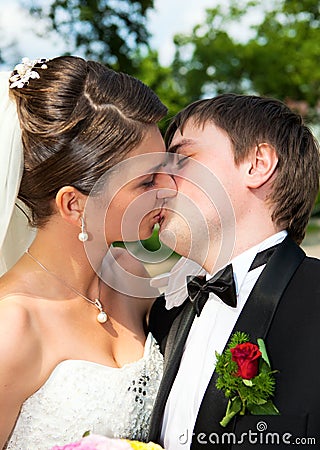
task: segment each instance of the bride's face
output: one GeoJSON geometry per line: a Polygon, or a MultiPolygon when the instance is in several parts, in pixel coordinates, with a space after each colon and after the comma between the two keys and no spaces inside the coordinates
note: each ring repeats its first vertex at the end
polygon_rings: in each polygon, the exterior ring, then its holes
{"type": "Polygon", "coordinates": [[[164,201],[156,196],[159,189],[170,189],[174,196],[176,192],[176,187],[172,177],[161,171],[165,156],[165,146],[159,129],[155,126],[150,126],[146,135],[141,143],[127,155],[125,159],[115,169],[108,186],[108,192],[109,202],[105,216],[105,238],[108,245],[116,241],[131,241],[147,239],[151,235],[155,225],[159,222],[161,209],[164,201]]]}

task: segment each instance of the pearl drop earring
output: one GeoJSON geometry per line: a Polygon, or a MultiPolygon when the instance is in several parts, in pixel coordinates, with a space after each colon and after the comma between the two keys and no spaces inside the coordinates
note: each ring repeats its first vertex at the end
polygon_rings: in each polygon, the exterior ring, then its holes
{"type": "Polygon", "coordinates": [[[85,225],[83,217],[82,216],[80,217],[81,223],[81,231],[78,236],[78,239],[82,242],[84,242],[88,240],[88,235],[85,229],[85,225]]]}

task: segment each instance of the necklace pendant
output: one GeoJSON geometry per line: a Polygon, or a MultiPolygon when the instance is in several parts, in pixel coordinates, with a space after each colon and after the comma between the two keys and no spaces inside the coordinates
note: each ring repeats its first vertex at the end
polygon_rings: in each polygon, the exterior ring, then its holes
{"type": "MultiPolygon", "coordinates": [[[[88,302],[96,307],[99,311],[98,315],[97,316],[97,321],[102,324],[106,322],[107,322],[108,318],[107,314],[103,311],[103,307],[99,299],[99,298],[92,300],[84,295],[68,284],[66,282],[53,272],[49,271],[42,263],[29,252],[29,248],[25,252],[33,261],[39,265],[42,269],[43,270],[55,278],[61,283],[72,291],[78,296],[79,296],[88,302]]],[[[99,285],[99,294],[100,292],[100,284],[99,285]]],[[[84,239],[79,239],[82,240],[86,240],[84,239]]],[[[98,283],[100,283],[99,279],[98,283]]]]}
{"type": "Polygon", "coordinates": [[[103,311],[101,311],[97,316],[97,321],[102,324],[106,322],[107,322],[108,318],[107,314],[103,311]]]}
{"type": "Polygon", "coordinates": [[[99,299],[97,297],[94,301],[95,306],[99,309],[99,313],[97,316],[97,321],[102,324],[106,322],[107,322],[108,318],[107,314],[103,311],[103,308],[101,303],[99,299]]]}

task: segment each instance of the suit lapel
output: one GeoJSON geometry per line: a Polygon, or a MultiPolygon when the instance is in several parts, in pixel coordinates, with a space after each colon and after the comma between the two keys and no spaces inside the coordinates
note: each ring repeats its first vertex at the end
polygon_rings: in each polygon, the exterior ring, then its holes
{"type": "MultiPolygon", "coordinates": [[[[279,302],[286,288],[295,272],[306,256],[304,252],[288,236],[274,253],[260,276],[249,297],[237,321],[232,333],[239,330],[247,333],[253,341],[259,338],[265,338],[267,334],[279,302]]],[[[203,445],[198,444],[195,438],[199,433],[226,432],[231,431],[234,423],[230,422],[228,427],[224,428],[220,426],[219,422],[224,415],[227,404],[227,400],[222,392],[215,388],[217,376],[215,371],[209,383],[200,408],[194,430],[194,438],[191,446],[192,450],[202,449],[203,445]]]]}
{"type": "Polygon", "coordinates": [[[151,417],[151,420],[148,439],[155,442],[159,440],[161,429],[162,421],[165,405],[173,383],[179,368],[180,362],[183,352],[185,343],[195,316],[195,310],[191,302],[188,299],[183,310],[173,323],[168,336],[164,361],[164,372],[151,417]]]}

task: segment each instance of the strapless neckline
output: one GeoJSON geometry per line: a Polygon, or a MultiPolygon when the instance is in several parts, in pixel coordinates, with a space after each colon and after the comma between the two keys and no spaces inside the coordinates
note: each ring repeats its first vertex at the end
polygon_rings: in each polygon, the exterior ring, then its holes
{"type": "Polygon", "coordinates": [[[153,336],[149,334],[146,340],[143,355],[139,360],[128,363],[120,367],[113,367],[91,361],[79,359],[68,359],[60,361],[55,367],[45,383],[31,396],[23,404],[14,429],[5,449],[19,450],[23,448],[35,450],[48,450],[55,445],[61,445],[78,440],[86,431],[111,437],[143,440],[147,439],[147,432],[152,409],[162,375],[163,359],[158,346],[153,336]]]}
{"type": "Polygon", "coordinates": [[[49,375],[48,380],[55,371],[57,369],[62,365],[69,364],[81,365],[82,364],[89,364],[99,367],[112,370],[120,370],[124,369],[129,366],[137,364],[143,360],[150,351],[151,346],[153,341],[152,335],[149,333],[145,341],[143,355],[138,359],[134,361],[125,364],[119,367],[115,367],[100,363],[84,359],[65,359],[58,362],[49,375]]]}

